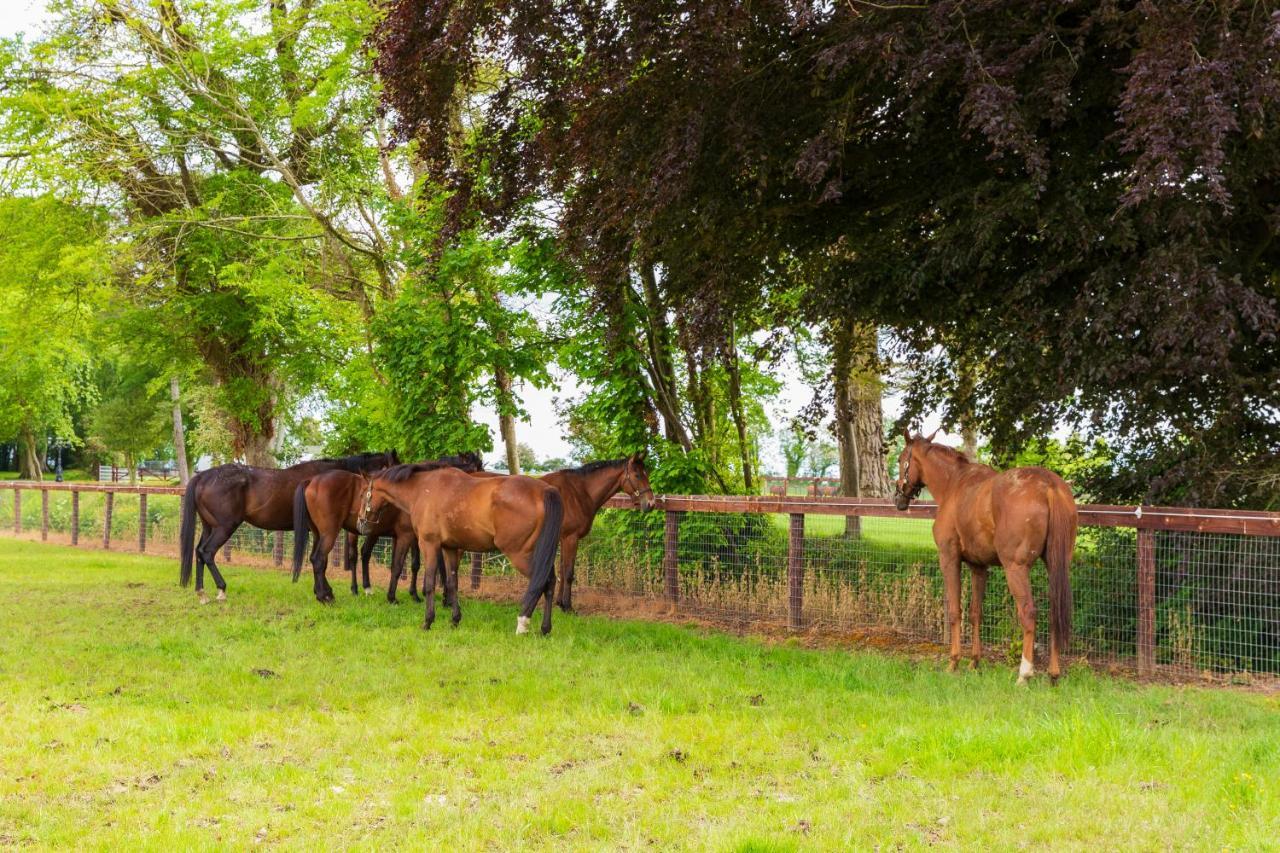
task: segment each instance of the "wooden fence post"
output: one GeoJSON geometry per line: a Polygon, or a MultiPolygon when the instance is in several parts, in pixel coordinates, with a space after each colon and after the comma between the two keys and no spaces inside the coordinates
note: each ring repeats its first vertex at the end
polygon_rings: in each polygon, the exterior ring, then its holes
{"type": "Polygon", "coordinates": [[[479,552],[471,552],[471,590],[479,590],[483,569],[483,555],[479,552]]]}
{"type": "Polygon", "coordinates": [[[1137,532],[1137,628],[1136,647],[1138,670],[1141,675],[1150,675],[1154,671],[1155,657],[1156,564],[1155,555],[1155,531],[1141,527],[1137,532]]]}
{"type": "Polygon", "coordinates": [[[284,560],[284,532],[278,530],[274,532],[273,555],[273,561],[276,566],[283,566],[284,560]]]}
{"type": "Polygon", "coordinates": [[[679,532],[680,512],[668,510],[665,516],[664,545],[664,555],[663,559],[665,594],[667,599],[674,604],[679,601],[679,591],[678,542],[679,532]]]}
{"type": "Polygon", "coordinates": [[[801,513],[790,513],[787,573],[789,590],[788,611],[788,630],[798,631],[803,628],[804,537],[805,515],[801,513]]]}
{"type": "Polygon", "coordinates": [[[145,552],[147,536],[147,494],[144,492],[139,494],[139,515],[138,538],[138,549],[140,553],[145,552]]]}
{"type": "Polygon", "coordinates": [[[71,525],[71,545],[77,545],[79,537],[79,526],[80,492],[77,490],[72,490],[72,505],[70,527],[71,525]]]}
{"type": "Polygon", "coordinates": [[[231,562],[232,550],[231,540],[229,537],[223,546],[223,562],[231,562]]]}
{"type": "Polygon", "coordinates": [[[103,533],[102,546],[105,550],[110,548],[110,539],[113,513],[114,493],[108,490],[105,495],[103,518],[103,533]]]}
{"type": "Polygon", "coordinates": [[[42,541],[47,541],[48,537],[49,523],[49,493],[47,489],[41,489],[41,496],[42,509],[41,536],[42,541]]]}
{"type": "Polygon", "coordinates": [[[21,508],[21,490],[15,486],[14,490],[14,532],[19,535],[22,529],[21,508]]]}

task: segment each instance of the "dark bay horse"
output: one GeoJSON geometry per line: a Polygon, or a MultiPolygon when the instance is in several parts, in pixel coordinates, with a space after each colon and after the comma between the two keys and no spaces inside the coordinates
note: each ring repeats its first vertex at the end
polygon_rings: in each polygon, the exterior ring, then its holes
{"type": "Polygon", "coordinates": [[[933,531],[944,580],[950,640],[950,670],[957,668],[961,647],[960,596],[961,588],[960,563],[968,564],[972,573],[970,612],[973,666],[977,667],[981,654],[980,624],[988,570],[991,565],[1003,565],[1008,586],[1016,602],[1018,617],[1023,633],[1023,651],[1017,684],[1023,684],[1033,675],[1036,610],[1030,583],[1030,568],[1037,558],[1043,558],[1049,574],[1050,640],[1049,676],[1055,683],[1061,672],[1060,657],[1067,649],[1071,630],[1072,600],[1069,575],[1078,524],[1077,508],[1069,487],[1061,477],[1045,468],[1027,467],[998,472],[989,466],[973,462],[959,451],[907,433],[905,447],[900,457],[895,502],[898,509],[904,511],[925,486],[939,505],[933,531]]]}
{"type": "Polygon", "coordinates": [[[579,541],[591,531],[596,516],[605,502],[619,492],[624,492],[637,500],[642,511],[647,511],[653,504],[654,498],[644,461],[645,453],[641,452],[622,459],[592,462],[577,468],[561,470],[544,475],[541,479],[559,489],[564,505],[564,516],[560,537],[560,573],[556,603],[566,612],[572,611],[571,597],[575,560],[579,541]]]}
{"type": "Polygon", "coordinates": [[[259,468],[238,464],[221,465],[196,474],[189,481],[183,501],[180,534],[181,569],[179,582],[185,587],[190,581],[193,549],[196,563],[196,591],[201,601],[207,601],[203,588],[203,575],[206,564],[218,589],[218,600],[226,599],[226,584],[215,564],[216,552],[244,522],[266,530],[289,530],[293,528],[293,498],[297,483],[330,469],[369,473],[399,463],[396,452],[366,453],[348,457],[312,460],[282,469],[259,468]],[[195,544],[194,529],[197,514],[203,525],[199,542],[195,544]]]}
{"type": "Polygon", "coordinates": [[[457,587],[458,565],[462,551],[502,550],[516,569],[530,579],[517,622],[517,633],[527,633],[529,619],[540,598],[545,596],[542,633],[550,633],[555,556],[563,517],[563,504],[559,490],[545,482],[525,476],[474,477],[456,469],[414,470],[414,466],[398,466],[370,479],[357,525],[362,533],[380,522],[380,514],[388,505],[410,514],[425,570],[425,629],[430,629],[435,617],[435,578],[439,556],[443,553],[445,600],[452,608],[452,622],[456,626],[461,618],[457,587]]]}
{"type": "MultiPolygon", "coordinates": [[[[367,476],[342,470],[322,472],[299,483],[295,490],[293,508],[294,549],[293,558],[293,581],[298,580],[309,532],[316,534],[310,560],[315,578],[314,590],[317,600],[326,602],[334,600],[333,591],[325,576],[329,554],[342,531],[346,531],[346,563],[351,572],[351,592],[358,595],[355,559],[357,527],[362,497],[367,485],[367,476]]],[[[370,526],[360,550],[364,589],[370,592],[369,563],[372,551],[381,535],[393,536],[392,577],[387,598],[395,604],[395,589],[407,553],[412,552],[415,580],[418,572],[419,555],[411,521],[407,515],[394,507],[388,507],[375,524],[370,526]]],[[[477,453],[465,453],[411,466],[417,471],[450,466],[469,472],[481,470],[483,462],[477,453]]],[[[411,589],[411,595],[418,601],[416,589],[411,589]]]]}

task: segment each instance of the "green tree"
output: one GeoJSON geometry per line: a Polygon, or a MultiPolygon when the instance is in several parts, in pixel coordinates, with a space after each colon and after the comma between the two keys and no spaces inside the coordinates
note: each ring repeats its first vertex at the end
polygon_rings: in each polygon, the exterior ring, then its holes
{"type": "Polygon", "coordinates": [[[76,446],[80,441],[71,418],[75,410],[93,401],[95,394],[92,373],[95,348],[89,337],[96,311],[106,299],[110,252],[100,216],[94,211],[68,205],[47,197],[0,199],[0,317],[0,433],[0,439],[16,441],[19,449],[19,477],[41,480],[47,442],[52,437],[76,446]]]}

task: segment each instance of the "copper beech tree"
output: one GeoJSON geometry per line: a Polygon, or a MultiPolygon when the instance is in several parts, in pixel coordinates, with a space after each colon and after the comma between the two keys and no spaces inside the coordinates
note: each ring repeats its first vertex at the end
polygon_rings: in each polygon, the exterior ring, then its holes
{"type": "Polygon", "coordinates": [[[666,299],[679,304],[690,333],[720,347],[734,319],[762,311],[785,320],[870,322],[892,330],[908,370],[908,416],[939,404],[954,423],[979,428],[1003,451],[1064,421],[1118,439],[1119,458],[1103,488],[1112,497],[1265,505],[1280,494],[1280,333],[1277,217],[1280,213],[1280,12],[1256,2],[1049,2],[1045,0],[938,0],[934,2],[587,2],[576,0],[390,0],[376,34],[377,67],[402,134],[417,139],[425,167],[453,187],[452,212],[459,222],[475,212],[504,225],[536,198],[552,204],[562,250],[603,294],[639,260],[661,267],[666,299]],[[456,91],[473,91],[482,77],[488,88],[463,127],[456,91]],[[466,156],[449,156],[465,131],[466,156]]]}

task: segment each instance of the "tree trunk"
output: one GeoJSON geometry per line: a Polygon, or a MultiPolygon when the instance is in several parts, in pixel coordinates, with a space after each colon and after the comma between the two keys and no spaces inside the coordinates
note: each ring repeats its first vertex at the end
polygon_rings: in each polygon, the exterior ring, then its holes
{"type": "Polygon", "coordinates": [[[754,494],[751,446],[742,403],[740,364],[736,341],[736,327],[730,324],[727,358],[729,403],[738,438],[744,485],[746,494],[754,494]]]}
{"type": "Polygon", "coordinates": [[[514,417],[510,412],[514,405],[511,387],[511,379],[504,369],[496,368],[494,372],[498,403],[500,430],[504,446],[509,475],[521,475],[514,417]]]}
{"type": "Polygon", "coordinates": [[[977,461],[978,439],[975,418],[976,401],[974,399],[977,379],[975,366],[966,359],[961,361],[958,366],[958,400],[960,407],[960,428],[962,439],[962,451],[972,460],[977,461]]]}
{"type": "MultiPolygon", "coordinates": [[[[835,431],[839,449],[841,492],[846,497],[886,497],[890,491],[883,435],[881,364],[878,351],[877,331],[875,325],[841,322],[832,330],[833,378],[835,397],[835,431]]],[[[845,536],[854,537],[860,536],[860,518],[847,516],[845,536]]]]}
{"type": "Polygon", "coordinates": [[[190,477],[185,441],[185,431],[180,400],[179,380],[175,375],[170,382],[171,399],[173,403],[172,415],[173,419],[173,441],[180,485],[186,487],[190,477]]]}
{"type": "Polygon", "coordinates": [[[43,478],[44,466],[37,449],[37,442],[34,432],[28,427],[24,426],[19,433],[17,447],[19,466],[19,479],[41,481],[43,478]]]}

